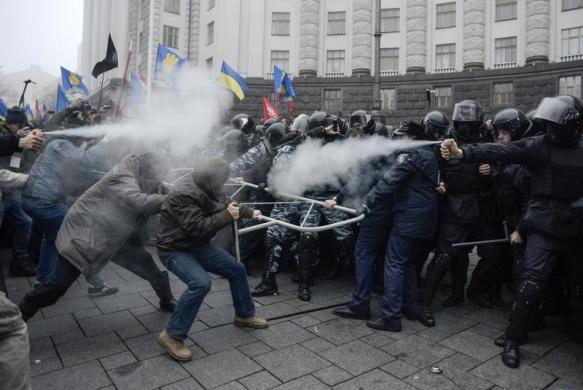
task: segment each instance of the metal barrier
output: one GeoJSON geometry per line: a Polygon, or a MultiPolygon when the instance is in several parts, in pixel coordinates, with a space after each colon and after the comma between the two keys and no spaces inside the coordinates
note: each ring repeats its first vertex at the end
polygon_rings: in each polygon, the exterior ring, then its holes
{"type": "Polygon", "coordinates": [[[505,235],[505,238],[499,239],[486,240],[469,242],[455,243],[450,246],[455,247],[453,248],[480,246],[497,244],[510,243],[510,236],[508,226],[506,221],[502,222],[505,235]]]}

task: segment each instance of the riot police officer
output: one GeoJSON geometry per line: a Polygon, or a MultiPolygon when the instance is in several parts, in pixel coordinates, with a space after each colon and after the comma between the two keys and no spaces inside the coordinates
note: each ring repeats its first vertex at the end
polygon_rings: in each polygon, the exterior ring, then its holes
{"type": "Polygon", "coordinates": [[[527,138],[508,144],[490,144],[458,146],[455,140],[445,140],[441,148],[442,156],[447,159],[461,159],[465,161],[498,161],[527,165],[532,175],[531,198],[524,219],[529,232],[522,267],[520,286],[513,305],[505,332],[506,339],[502,355],[502,362],[510,368],[518,368],[520,359],[519,346],[526,338],[528,320],[537,307],[554,263],[562,256],[566,259],[569,269],[568,273],[572,322],[574,329],[573,337],[580,341],[583,324],[583,268],[580,258],[583,247],[583,198],[583,143],[581,139],[583,124],[583,103],[579,99],[569,95],[564,95],[552,98],[543,98],[534,117],[544,122],[547,134],[527,138]]]}

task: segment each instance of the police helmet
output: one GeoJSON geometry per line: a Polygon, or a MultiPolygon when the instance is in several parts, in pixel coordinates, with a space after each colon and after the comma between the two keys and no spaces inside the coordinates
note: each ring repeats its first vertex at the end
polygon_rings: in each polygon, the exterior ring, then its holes
{"type": "Polygon", "coordinates": [[[358,110],[353,112],[350,116],[349,123],[350,121],[349,125],[351,128],[355,126],[365,127],[365,126],[368,122],[370,118],[370,116],[363,110],[358,110]]]}
{"type": "Polygon", "coordinates": [[[571,95],[563,95],[556,97],[548,97],[543,99],[539,105],[534,118],[544,121],[546,126],[546,131],[550,136],[553,143],[564,145],[570,145],[580,140],[583,123],[583,104],[581,100],[571,95]]]}
{"type": "Polygon", "coordinates": [[[241,113],[234,116],[231,121],[232,125],[234,129],[240,130],[247,134],[251,133],[255,128],[255,124],[252,118],[248,115],[244,113],[241,113]]]}
{"type": "Polygon", "coordinates": [[[399,127],[393,133],[393,138],[400,138],[405,135],[409,135],[414,139],[425,139],[425,132],[423,126],[413,121],[402,121],[399,127]]]}
{"type": "Polygon", "coordinates": [[[265,132],[264,136],[263,141],[267,148],[269,152],[273,154],[275,149],[281,142],[287,132],[286,126],[280,122],[276,122],[269,126],[265,132]]]}
{"type": "Polygon", "coordinates": [[[244,133],[240,130],[232,129],[222,136],[219,140],[219,144],[223,149],[225,154],[233,155],[237,155],[239,156],[246,152],[248,148],[248,143],[247,138],[244,133]]]}
{"type": "Polygon", "coordinates": [[[292,124],[291,128],[291,132],[299,133],[303,133],[308,128],[308,124],[310,117],[306,114],[300,114],[299,116],[295,118],[292,124]]]}
{"type": "Polygon", "coordinates": [[[452,116],[453,127],[450,131],[455,140],[462,143],[475,143],[481,141],[481,132],[484,125],[484,111],[481,105],[477,101],[471,100],[464,100],[454,105],[452,116]]]}
{"type": "Polygon", "coordinates": [[[450,124],[449,120],[446,114],[438,110],[434,110],[426,114],[424,118],[422,119],[421,124],[424,128],[425,134],[427,139],[435,141],[444,138],[446,134],[450,124]]]}
{"type": "Polygon", "coordinates": [[[319,111],[315,111],[310,117],[308,123],[308,130],[311,130],[317,127],[323,127],[325,128],[333,124],[334,118],[330,115],[325,112],[319,111]]]}
{"type": "Polygon", "coordinates": [[[499,131],[503,130],[510,133],[512,141],[522,138],[532,125],[527,116],[520,110],[513,108],[508,108],[498,112],[492,121],[492,131],[495,139],[496,137],[497,139],[499,131]]]}

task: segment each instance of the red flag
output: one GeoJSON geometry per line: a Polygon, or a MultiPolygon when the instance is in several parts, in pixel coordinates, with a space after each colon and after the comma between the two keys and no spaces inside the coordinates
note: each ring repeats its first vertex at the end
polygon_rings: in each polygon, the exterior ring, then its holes
{"type": "Polygon", "coordinates": [[[279,118],[280,115],[277,109],[274,107],[272,105],[269,101],[267,97],[263,97],[263,105],[262,103],[263,109],[263,120],[265,121],[272,118],[279,118]]]}
{"type": "Polygon", "coordinates": [[[34,115],[36,120],[39,120],[41,118],[42,114],[42,112],[40,108],[38,100],[35,100],[35,106],[34,115]]]}

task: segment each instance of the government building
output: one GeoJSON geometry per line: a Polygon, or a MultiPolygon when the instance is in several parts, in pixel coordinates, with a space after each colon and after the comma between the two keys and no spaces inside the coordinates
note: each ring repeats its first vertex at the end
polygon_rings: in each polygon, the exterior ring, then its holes
{"type": "MultiPolygon", "coordinates": [[[[379,109],[389,125],[402,119],[419,117],[429,109],[440,109],[449,115],[454,102],[467,98],[478,99],[490,114],[510,105],[527,111],[535,108],[542,96],[568,93],[581,97],[581,79],[583,71],[583,0],[381,0],[377,10],[377,0],[85,0],[83,38],[80,51],[80,73],[90,75],[93,64],[104,56],[109,31],[118,49],[120,66],[105,77],[112,89],[122,74],[129,47],[133,50],[128,70],[138,73],[146,80],[152,76],[157,44],[161,42],[195,65],[205,66],[218,71],[223,60],[247,78],[249,91],[243,102],[235,101],[234,110],[260,115],[262,95],[274,99],[272,90],[273,66],[278,65],[293,76],[297,96],[295,100],[298,113],[321,109],[346,115],[357,109],[379,109]],[[380,89],[380,100],[376,102],[373,93],[376,84],[380,89]]],[[[99,81],[88,77],[89,87],[95,92],[99,81]]]]}

